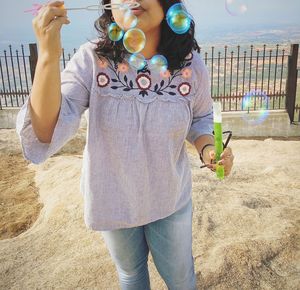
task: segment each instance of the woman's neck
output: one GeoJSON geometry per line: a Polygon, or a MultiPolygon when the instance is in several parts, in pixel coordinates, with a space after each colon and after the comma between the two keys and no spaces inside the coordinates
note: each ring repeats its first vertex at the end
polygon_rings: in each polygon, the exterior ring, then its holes
{"type": "Polygon", "coordinates": [[[159,28],[149,31],[148,30],[145,34],[146,38],[146,43],[144,49],[140,52],[146,59],[150,59],[151,58],[155,55],[157,54],[157,50],[160,40],[160,27],[157,27],[159,28]]]}

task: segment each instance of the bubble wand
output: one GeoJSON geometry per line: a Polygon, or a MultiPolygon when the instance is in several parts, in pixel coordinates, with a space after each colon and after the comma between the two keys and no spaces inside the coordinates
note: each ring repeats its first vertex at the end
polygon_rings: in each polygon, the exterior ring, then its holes
{"type": "Polygon", "coordinates": [[[217,164],[219,163],[217,162],[221,160],[221,155],[223,151],[222,130],[222,120],[221,107],[221,103],[219,102],[215,102],[213,103],[214,121],[214,136],[215,150],[216,168],[216,174],[219,179],[224,179],[224,166],[222,165],[217,164]]]}
{"type": "Polygon", "coordinates": [[[106,10],[120,9],[124,9],[124,10],[128,9],[132,9],[136,8],[140,6],[140,4],[136,2],[134,3],[128,2],[124,2],[126,3],[116,4],[108,4],[100,5],[102,4],[96,5],[92,5],[84,7],[80,7],[66,8],[66,10],[91,10],[89,11],[99,10],[99,8],[102,8],[106,10]]]}
{"type": "MultiPolygon", "coordinates": [[[[64,5],[62,5],[64,9],[68,11],[69,10],[82,10],[93,11],[97,11],[102,8],[103,9],[107,10],[120,9],[124,9],[124,10],[128,9],[132,9],[136,8],[140,6],[140,3],[128,1],[120,4],[110,4],[112,3],[101,5],[102,4],[95,5],[91,5],[84,7],[77,7],[65,8],[64,5]]],[[[37,15],[39,10],[44,6],[43,4],[35,3],[34,3],[32,9],[29,9],[24,11],[25,13],[30,12],[35,16],[37,15]]],[[[49,1],[45,4],[47,4],[51,1],[49,1]]]]}

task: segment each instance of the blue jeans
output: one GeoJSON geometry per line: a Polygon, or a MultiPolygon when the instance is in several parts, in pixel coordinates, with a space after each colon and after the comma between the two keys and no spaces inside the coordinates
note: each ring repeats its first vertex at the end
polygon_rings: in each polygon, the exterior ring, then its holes
{"type": "Polygon", "coordinates": [[[103,237],[117,270],[120,284],[122,290],[150,290],[150,285],[148,267],[148,255],[150,250],[156,267],[159,273],[165,282],[169,290],[196,290],[196,279],[194,271],[194,259],[192,255],[192,199],[184,207],[167,217],[142,226],[132,228],[107,231],[100,231],[103,237]]]}

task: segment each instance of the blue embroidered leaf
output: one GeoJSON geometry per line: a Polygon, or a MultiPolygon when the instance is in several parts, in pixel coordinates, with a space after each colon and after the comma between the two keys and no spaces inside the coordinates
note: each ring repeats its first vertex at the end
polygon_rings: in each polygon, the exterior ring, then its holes
{"type": "Polygon", "coordinates": [[[112,82],[118,82],[118,80],[116,79],[112,79],[111,78],[112,82]]]}
{"type": "Polygon", "coordinates": [[[141,91],[140,91],[139,95],[142,95],[144,98],[145,95],[149,96],[148,95],[147,91],[143,91],[145,90],[141,91]]]}
{"type": "Polygon", "coordinates": [[[151,75],[151,71],[149,70],[147,66],[145,66],[145,67],[139,70],[137,70],[137,74],[142,73],[149,73],[147,74],[151,75]]]}
{"type": "Polygon", "coordinates": [[[132,89],[128,88],[124,88],[123,91],[130,91],[132,89]]]}
{"type": "Polygon", "coordinates": [[[133,83],[131,79],[129,83],[129,84],[132,89],[133,87],[133,83]]]}
{"type": "Polygon", "coordinates": [[[118,89],[118,86],[111,86],[111,88],[115,90],[116,89],[118,89]]]}
{"type": "Polygon", "coordinates": [[[154,91],[157,91],[158,89],[158,84],[156,84],[154,88],[154,91]]]}
{"type": "Polygon", "coordinates": [[[171,85],[168,87],[172,88],[176,88],[178,86],[174,85],[171,85]]]}
{"type": "Polygon", "coordinates": [[[159,91],[156,93],[159,95],[163,95],[163,93],[159,91]]]}
{"type": "Polygon", "coordinates": [[[162,80],[160,84],[160,86],[161,88],[164,84],[164,80],[162,80]]]}
{"type": "Polygon", "coordinates": [[[124,80],[127,84],[128,79],[126,75],[124,76],[124,80]]]}
{"type": "Polygon", "coordinates": [[[173,92],[167,92],[168,94],[173,96],[177,94],[173,92]]]}

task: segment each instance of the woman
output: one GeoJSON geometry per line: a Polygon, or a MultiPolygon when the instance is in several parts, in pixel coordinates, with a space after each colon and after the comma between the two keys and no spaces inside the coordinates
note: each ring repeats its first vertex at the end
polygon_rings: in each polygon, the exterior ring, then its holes
{"type": "MultiPolygon", "coordinates": [[[[212,100],[210,94],[208,72],[198,53],[199,48],[194,38],[194,22],[188,32],[181,35],[173,33],[165,19],[168,9],[180,0],[144,0],[139,2],[141,7],[133,13],[138,17],[137,27],[144,31],[147,43],[141,53],[145,56],[147,64],[141,71],[128,65],[129,55],[121,42],[113,42],[108,37],[107,28],[110,23],[115,22],[124,29],[124,10],[107,10],[94,24],[101,34],[98,41],[83,44],[69,62],[64,71],[60,75],[59,62],[61,53],[60,32],[62,24],[69,24],[65,10],[60,8],[63,2],[58,1],[46,4],[32,22],[39,46],[39,56],[31,94],[19,113],[17,120],[17,131],[21,140],[24,157],[34,163],[41,163],[55,153],[77,132],[83,112],[89,109],[88,119],[87,142],[84,150],[81,189],[84,196],[84,219],[88,228],[101,232],[118,272],[121,289],[150,289],[147,261],[150,249],[156,268],[170,290],[196,289],[196,283],[192,250],[192,179],[185,144],[185,139],[195,146],[208,168],[215,170],[213,162],[214,146],[212,115],[212,100]],[[169,69],[163,73],[150,68],[150,59],[159,53],[168,59],[169,69]]],[[[225,175],[229,175],[233,161],[232,150],[228,147],[224,150],[221,161],[225,168],[225,175]]],[[[108,4],[110,0],[104,0],[102,4],[108,4]]]]}

